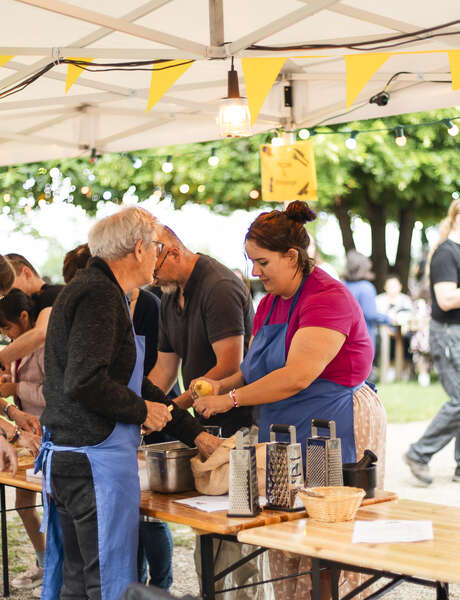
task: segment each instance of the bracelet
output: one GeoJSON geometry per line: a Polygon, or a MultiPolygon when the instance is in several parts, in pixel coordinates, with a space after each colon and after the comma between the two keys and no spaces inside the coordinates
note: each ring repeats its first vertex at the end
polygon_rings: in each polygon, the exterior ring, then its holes
{"type": "Polygon", "coordinates": [[[0,428],[0,436],[4,437],[7,441],[8,439],[8,437],[4,429],[2,428],[0,428]]]}
{"type": "Polygon", "coordinates": [[[239,406],[238,402],[236,398],[236,391],[234,387],[228,394],[233,403],[234,408],[238,408],[239,406]]]}
{"type": "Polygon", "coordinates": [[[14,432],[13,436],[9,441],[10,444],[14,444],[19,438],[21,433],[19,429],[16,429],[14,432]]]}
{"type": "Polygon", "coordinates": [[[3,409],[2,409],[4,413],[9,420],[11,420],[8,413],[8,410],[10,406],[10,404],[6,403],[3,407],[3,409]]]}

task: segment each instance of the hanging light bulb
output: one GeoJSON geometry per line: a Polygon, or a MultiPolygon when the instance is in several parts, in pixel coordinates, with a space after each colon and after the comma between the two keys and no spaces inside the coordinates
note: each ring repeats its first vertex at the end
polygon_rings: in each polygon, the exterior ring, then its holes
{"type": "Polygon", "coordinates": [[[273,137],[271,141],[271,145],[275,147],[283,146],[284,144],[284,140],[282,136],[281,135],[277,135],[273,137]]]}
{"type": "Polygon", "coordinates": [[[356,139],[358,132],[356,131],[352,131],[349,137],[346,139],[345,144],[346,147],[351,150],[355,149],[357,145],[357,141],[356,139]]]}
{"type": "Polygon", "coordinates": [[[164,173],[168,173],[172,172],[173,168],[172,157],[172,155],[168,155],[166,160],[162,165],[162,169],[164,173]]]}
{"type": "Polygon", "coordinates": [[[299,130],[298,135],[300,139],[305,140],[309,138],[310,137],[310,133],[309,129],[304,128],[299,130]]]}
{"type": "Polygon", "coordinates": [[[211,153],[211,154],[208,159],[208,162],[210,166],[215,167],[217,166],[219,162],[219,158],[217,155],[217,153],[216,148],[212,148],[211,153]]]}
{"type": "Polygon", "coordinates": [[[250,135],[250,116],[247,99],[240,97],[237,71],[234,68],[234,60],[232,56],[231,69],[228,73],[228,90],[227,97],[222,99],[218,117],[218,123],[222,137],[238,137],[250,135]]]}
{"type": "Polygon", "coordinates": [[[449,119],[446,119],[442,121],[446,126],[448,130],[449,135],[452,136],[456,136],[459,132],[459,127],[449,119]]]}
{"type": "Polygon", "coordinates": [[[404,128],[401,126],[396,126],[394,130],[395,138],[395,142],[398,146],[402,147],[406,145],[407,139],[405,135],[404,134],[404,128]]]}

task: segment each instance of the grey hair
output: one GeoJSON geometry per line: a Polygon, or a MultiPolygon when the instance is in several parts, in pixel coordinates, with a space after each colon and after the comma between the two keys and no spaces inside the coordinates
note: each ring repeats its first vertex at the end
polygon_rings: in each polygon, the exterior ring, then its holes
{"type": "Polygon", "coordinates": [[[88,244],[92,257],[96,256],[109,261],[118,260],[133,252],[137,241],[142,239],[145,244],[150,244],[157,236],[161,226],[155,217],[145,209],[138,207],[127,207],[112,215],[104,218],[97,222],[90,230],[88,236],[88,244]]]}

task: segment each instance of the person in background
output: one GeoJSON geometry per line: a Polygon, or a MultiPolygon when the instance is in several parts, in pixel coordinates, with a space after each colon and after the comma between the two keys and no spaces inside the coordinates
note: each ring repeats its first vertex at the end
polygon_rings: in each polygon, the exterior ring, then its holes
{"type": "MultiPolygon", "coordinates": [[[[34,417],[37,424],[35,433],[40,434],[40,425],[38,419],[45,405],[42,389],[44,377],[44,347],[42,346],[31,354],[13,363],[11,381],[3,381],[0,385],[0,393],[2,397],[14,396],[15,404],[7,406],[4,412],[20,426],[26,416],[26,421],[32,424],[35,420],[27,417],[34,417]]],[[[20,509],[24,507],[33,507],[36,502],[36,493],[25,489],[16,488],[16,497],[15,506],[19,514],[36,553],[36,564],[13,579],[12,583],[14,587],[26,589],[36,587],[42,583],[45,549],[45,537],[40,531],[41,520],[35,508],[20,509]]],[[[7,295],[0,299],[0,332],[12,340],[18,339],[33,327],[35,318],[35,307],[32,299],[19,289],[12,288],[7,295]]]]}
{"type": "Polygon", "coordinates": [[[370,259],[355,250],[351,250],[347,254],[346,266],[342,278],[345,285],[357,300],[362,310],[370,338],[375,352],[375,346],[376,328],[377,324],[383,324],[390,325],[391,321],[390,317],[378,311],[376,304],[376,291],[375,286],[370,282],[374,278],[374,274],[371,269],[372,265],[370,259]]]}
{"type": "Polygon", "coordinates": [[[10,253],[4,256],[14,270],[14,281],[8,285],[11,276],[6,269],[0,270],[3,276],[0,280],[0,294],[6,294],[11,287],[18,288],[28,295],[34,295],[37,309],[37,316],[34,327],[0,351],[0,365],[4,366],[31,353],[44,344],[52,305],[63,286],[46,284],[32,265],[24,256],[14,253],[10,253]]]}
{"type": "Polygon", "coordinates": [[[44,429],[44,438],[36,464],[44,473],[45,494],[50,498],[44,512],[44,520],[47,525],[47,544],[42,598],[84,598],[118,600],[128,584],[136,581],[140,492],[137,459],[141,424],[147,432],[165,429],[189,445],[194,445],[207,457],[219,444],[219,440],[206,433],[191,415],[168,401],[162,391],[144,377],[144,355],[141,341],[134,332],[126,296],[135,288],[149,284],[162,246],[157,237],[160,229],[155,218],[147,211],[138,207],[128,207],[97,222],[89,232],[89,247],[93,257],[87,268],[80,269],[62,291],[54,305],[48,328],[45,351],[45,381],[43,389],[46,403],[41,419],[44,429]]]}
{"type": "Polygon", "coordinates": [[[460,198],[451,203],[446,218],[441,222],[439,241],[429,262],[429,274],[432,309],[429,338],[432,360],[442,385],[449,398],[433,419],[420,439],[410,445],[403,458],[415,478],[426,485],[432,484],[433,479],[428,466],[431,458],[451,441],[455,439],[454,453],[456,465],[452,480],[460,483],[460,307],[460,198]]]}
{"type": "Polygon", "coordinates": [[[0,416],[0,436],[2,443],[0,450],[0,471],[10,470],[14,476],[18,467],[18,459],[15,447],[23,448],[27,450],[35,456],[37,455],[40,445],[40,437],[29,432],[25,432],[16,428],[4,418],[0,416]]]}
{"type": "MultiPolygon", "coordinates": [[[[401,335],[402,339],[406,379],[409,379],[411,370],[411,355],[409,351],[410,341],[411,335],[409,331],[409,322],[412,316],[413,306],[411,298],[402,292],[402,286],[398,275],[391,274],[386,279],[384,285],[384,292],[376,296],[376,305],[379,312],[388,316],[393,326],[389,329],[390,339],[390,360],[394,360],[395,356],[395,335],[401,335]],[[400,333],[394,328],[401,327],[400,333]]],[[[394,369],[391,369],[392,376],[388,380],[394,379],[394,369]]]]}
{"type": "MultiPolygon", "coordinates": [[[[163,226],[158,239],[164,244],[153,276],[162,288],[158,360],[148,378],[167,394],[176,379],[181,365],[184,384],[187,391],[175,400],[179,407],[186,409],[193,405],[193,396],[188,388],[192,379],[203,376],[218,379],[228,376],[238,368],[248,347],[253,316],[252,302],[244,283],[229,269],[211,257],[191,252],[169,227],[163,226]]],[[[240,427],[252,425],[252,412],[249,407],[235,408],[227,413],[199,419],[203,425],[220,426],[224,437],[232,436],[240,427]]]]}
{"type": "MultiPolygon", "coordinates": [[[[149,585],[155,586],[165,590],[169,589],[173,582],[172,561],[174,541],[169,526],[163,521],[149,517],[141,517],[139,532],[139,545],[138,566],[139,582],[147,583],[147,562],[149,567],[149,585]]],[[[140,339],[144,339],[145,348],[144,373],[146,377],[155,364],[157,359],[160,301],[155,294],[140,288],[134,288],[128,295],[130,314],[133,321],[134,330],[140,339]]],[[[92,256],[87,243],[83,243],[67,253],[64,259],[63,268],[63,276],[66,283],[71,281],[79,269],[85,269],[92,256]]],[[[143,436],[143,442],[147,444],[163,442],[172,439],[162,432],[153,432],[149,435],[143,436]]]]}
{"type": "MultiPolygon", "coordinates": [[[[343,462],[354,462],[360,459],[367,447],[378,455],[380,466],[384,465],[386,420],[384,408],[376,395],[365,382],[371,368],[373,352],[372,345],[361,310],[356,300],[343,284],[315,266],[308,256],[309,236],[304,225],[315,218],[315,214],[305,202],[290,202],[285,211],[275,210],[259,215],[249,228],[245,241],[246,254],[253,263],[253,275],[263,282],[267,295],[260,303],[255,317],[250,347],[239,369],[229,376],[218,381],[211,380],[214,394],[194,400],[194,408],[205,417],[226,412],[234,407],[259,405],[260,409],[259,442],[268,442],[270,425],[276,423],[294,425],[305,456],[305,441],[311,430],[311,419],[335,420],[337,428],[337,437],[341,438],[343,462]]],[[[288,558],[276,551],[270,561],[273,579],[309,569],[300,557],[288,558]]],[[[309,588],[306,578],[275,583],[276,598],[307,598],[309,588]]],[[[383,467],[379,472],[379,487],[383,487],[383,467]]]]}

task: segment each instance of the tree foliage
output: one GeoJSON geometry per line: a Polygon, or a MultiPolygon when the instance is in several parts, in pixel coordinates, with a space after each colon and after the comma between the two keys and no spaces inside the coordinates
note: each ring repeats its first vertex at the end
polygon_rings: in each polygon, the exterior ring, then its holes
{"type": "MultiPolygon", "coordinates": [[[[397,255],[396,268],[406,281],[409,265],[412,229],[416,219],[428,226],[439,221],[452,199],[452,194],[460,189],[460,173],[458,167],[459,148],[457,139],[448,135],[443,123],[419,126],[421,122],[434,121],[455,116],[453,109],[319,128],[314,140],[319,192],[318,206],[337,215],[346,249],[353,248],[352,217],[358,215],[368,220],[372,229],[374,267],[383,279],[388,266],[385,250],[385,224],[389,221],[397,221],[401,232],[397,255]],[[358,134],[356,150],[348,150],[345,145],[346,135],[330,135],[353,130],[361,131],[370,129],[381,131],[358,134]],[[391,132],[385,130],[404,125],[408,142],[404,147],[398,147],[391,132]]],[[[267,141],[267,134],[248,138],[186,145],[118,154],[108,154],[92,159],[88,157],[4,167],[0,167],[0,210],[9,214],[19,222],[24,214],[56,199],[81,206],[88,214],[94,214],[101,202],[109,200],[121,203],[126,194],[143,200],[154,194],[160,197],[170,197],[177,208],[190,201],[207,205],[216,212],[227,214],[239,208],[254,208],[263,205],[260,189],[259,145],[267,141]],[[164,173],[161,167],[168,154],[172,156],[174,167],[172,173],[164,173]],[[220,162],[215,168],[209,165],[208,160],[214,148],[220,162]]]]}

